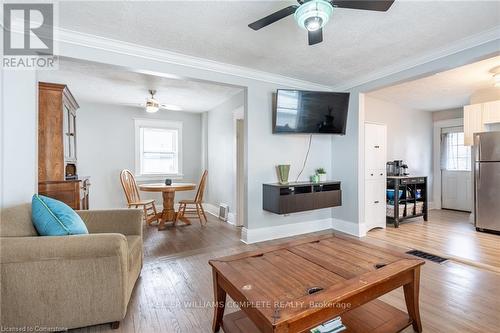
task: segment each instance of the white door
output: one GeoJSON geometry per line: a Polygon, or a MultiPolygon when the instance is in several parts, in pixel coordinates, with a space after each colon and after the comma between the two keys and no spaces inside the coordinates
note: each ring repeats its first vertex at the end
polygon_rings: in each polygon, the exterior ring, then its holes
{"type": "Polygon", "coordinates": [[[471,172],[469,171],[442,170],[442,208],[458,210],[470,212],[472,209],[472,197],[471,199],[472,189],[471,172]]]}
{"type": "Polygon", "coordinates": [[[471,212],[473,200],[472,197],[471,148],[464,145],[464,136],[463,127],[442,128],[441,143],[441,149],[442,197],[441,207],[445,209],[450,209],[471,212]]]}

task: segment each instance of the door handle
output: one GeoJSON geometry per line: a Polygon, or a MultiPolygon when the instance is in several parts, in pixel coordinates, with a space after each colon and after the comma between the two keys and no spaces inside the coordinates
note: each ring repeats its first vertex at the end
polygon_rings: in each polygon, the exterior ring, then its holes
{"type": "Polygon", "coordinates": [[[369,175],[373,176],[375,174],[372,173],[369,175]]]}
{"type": "Polygon", "coordinates": [[[380,176],[383,176],[383,173],[380,173],[380,176]]]}
{"type": "Polygon", "coordinates": [[[477,176],[478,181],[480,181],[481,175],[481,163],[477,163],[476,161],[477,165],[477,172],[478,178],[477,176]]]}
{"type": "Polygon", "coordinates": [[[374,148],[381,148],[379,147],[381,146],[378,145],[374,146],[374,148]]]}
{"type": "Polygon", "coordinates": [[[380,203],[379,202],[378,200],[373,202],[376,204],[380,203]]]}

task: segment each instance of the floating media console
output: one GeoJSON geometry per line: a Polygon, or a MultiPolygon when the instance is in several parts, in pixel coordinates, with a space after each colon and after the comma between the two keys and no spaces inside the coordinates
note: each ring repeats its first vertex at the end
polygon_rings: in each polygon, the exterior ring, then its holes
{"type": "Polygon", "coordinates": [[[270,184],[263,184],[263,209],[278,214],[285,214],[331,207],[341,206],[342,201],[341,194],[341,183],[338,181],[320,182],[322,183],[303,182],[289,183],[284,185],[276,183],[270,184]]]}

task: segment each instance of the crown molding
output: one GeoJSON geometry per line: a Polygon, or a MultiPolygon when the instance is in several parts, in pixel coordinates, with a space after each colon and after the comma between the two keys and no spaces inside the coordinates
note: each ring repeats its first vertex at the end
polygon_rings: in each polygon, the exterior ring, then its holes
{"type": "Polygon", "coordinates": [[[156,61],[210,71],[260,81],[286,86],[304,89],[323,90],[331,90],[330,86],[315,83],[307,81],[235,65],[224,63],[170,51],[140,45],[99,36],[74,31],[61,28],[56,28],[55,37],[57,41],[69,44],[93,48],[112,52],[120,54],[135,56],[156,61]]]}
{"type": "Polygon", "coordinates": [[[332,87],[332,90],[337,91],[345,91],[382,78],[416,67],[465,50],[488,43],[488,42],[499,41],[500,46],[500,26],[496,26],[496,27],[451,43],[442,47],[425,53],[418,56],[412,57],[385,67],[380,70],[371,72],[367,74],[332,87]]]}

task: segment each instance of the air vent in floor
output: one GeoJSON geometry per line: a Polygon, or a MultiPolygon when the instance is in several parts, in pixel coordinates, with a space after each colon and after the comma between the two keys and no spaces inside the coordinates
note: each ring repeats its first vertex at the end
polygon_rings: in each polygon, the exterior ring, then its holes
{"type": "Polygon", "coordinates": [[[409,254],[425,259],[438,263],[442,263],[449,259],[435,255],[425,252],[417,250],[411,250],[406,252],[408,254],[409,254]]]}

